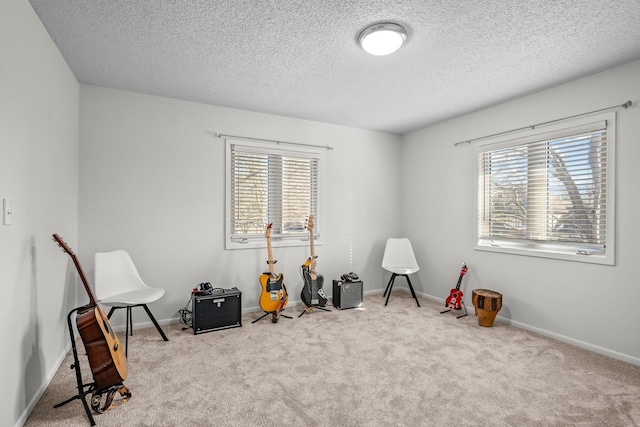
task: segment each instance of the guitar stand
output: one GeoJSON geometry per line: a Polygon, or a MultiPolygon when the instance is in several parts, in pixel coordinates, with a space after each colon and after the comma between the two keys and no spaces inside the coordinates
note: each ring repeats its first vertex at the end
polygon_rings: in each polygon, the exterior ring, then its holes
{"type": "Polygon", "coordinates": [[[67,320],[74,358],[74,362],[70,368],[75,370],[77,384],[78,394],[58,404],[54,405],[54,409],[60,407],[77,399],[81,400],[88,418],[91,426],[95,426],[96,424],[86,400],[86,395],[92,393],[96,388],[95,382],[84,384],[82,381],[81,369],[77,351],[75,337],[71,320],[72,314],[86,307],[84,306],[73,309],[67,316],[67,320]]]}
{"type": "Polygon", "coordinates": [[[315,308],[325,311],[330,312],[332,311],[330,310],[318,305],[313,305],[311,306],[305,306],[305,309],[299,314],[298,318],[299,318],[306,313],[310,313],[314,307],[315,308]]]}
{"type": "MultiPolygon", "coordinates": [[[[255,323],[261,320],[268,315],[274,313],[272,312],[264,312],[265,314],[260,317],[259,318],[252,321],[251,323],[255,323]]],[[[292,319],[292,317],[287,315],[282,314],[281,313],[279,317],[283,317],[285,318],[292,319]]]]}
{"type": "MultiPolygon", "coordinates": [[[[459,318],[467,316],[468,313],[467,312],[466,306],[463,300],[461,303],[462,309],[464,309],[464,314],[462,314],[455,317],[458,318],[459,318]]],[[[453,310],[454,309],[450,308],[448,309],[440,312],[440,314],[441,314],[449,312],[453,310]]]]}

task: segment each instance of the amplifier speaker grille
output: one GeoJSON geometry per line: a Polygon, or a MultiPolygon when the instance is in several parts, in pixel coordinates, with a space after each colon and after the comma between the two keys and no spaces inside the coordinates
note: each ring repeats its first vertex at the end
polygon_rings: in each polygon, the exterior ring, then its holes
{"type": "Polygon", "coordinates": [[[342,309],[356,308],[362,306],[363,296],[363,284],[361,281],[353,282],[346,282],[335,280],[333,280],[333,303],[336,308],[342,309]]]}
{"type": "Polygon", "coordinates": [[[211,295],[203,296],[192,296],[192,325],[194,334],[242,326],[241,323],[241,292],[235,288],[219,291],[214,291],[211,295]]]}

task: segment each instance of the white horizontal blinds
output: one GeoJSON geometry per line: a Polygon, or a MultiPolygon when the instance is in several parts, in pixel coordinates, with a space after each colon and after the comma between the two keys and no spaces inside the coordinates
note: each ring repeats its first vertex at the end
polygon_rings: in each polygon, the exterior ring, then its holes
{"type": "Polygon", "coordinates": [[[301,236],[306,236],[305,226],[308,215],[317,211],[318,189],[318,159],[305,153],[298,153],[287,151],[256,149],[240,146],[232,146],[231,155],[231,238],[242,239],[264,233],[267,224],[273,223],[271,238],[301,236]]]}
{"type": "Polygon", "coordinates": [[[490,239],[518,239],[580,243],[602,245],[606,242],[607,132],[605,127],[541,139],[485,151],[479,155],[480,184],[479,189],[479,237],[490,239]]]}
{"type": "MultiPolygon", "coordinates": [[[[283,180],[282,185],[282,234],[288,234],[304,232],[308,217],[310,213],[317,215],[318,171],[318,159],[287,157],[282,157],[282,176],[283,180]]],[[[279,208],[274,207],[274,210],[279,208]]]]}
{"type": "Polygon", "coordinates": [[[258,234],[263,233],[268,222],[269,172],[269,155],[252,153],[232,150],[231,157],[231,236],[258,234]]]}

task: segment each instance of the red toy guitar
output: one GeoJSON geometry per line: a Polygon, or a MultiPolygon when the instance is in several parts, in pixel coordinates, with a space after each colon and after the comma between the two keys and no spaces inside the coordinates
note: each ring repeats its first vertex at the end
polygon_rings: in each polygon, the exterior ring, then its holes
{"type": "Polygon", "coordinates": [[[461,284],[463,277],[466,273],[468,269],[464,262],[461,269],[459,278],[457,284],[455,288],[451,290],[450,294],[447,298],[445,302],[446,307],[451,309],[460,310],[461,308],[463,293],[460,289],[461,284]]]}

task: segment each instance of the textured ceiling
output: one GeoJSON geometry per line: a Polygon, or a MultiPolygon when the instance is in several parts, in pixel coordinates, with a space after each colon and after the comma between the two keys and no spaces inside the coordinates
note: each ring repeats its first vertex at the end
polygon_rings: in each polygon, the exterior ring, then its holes
{"type": "Polygon", "coordinates": [[[640,0],[530,0],[518,2],[505,0],[282,0],[29,0],[80,83],[82,83],[254,111],[401,134],[640,58],[640,0]],[[400,51],[385,57],[369,56],[355,43],[359,31],[369,24],[386,21],[399,23],[408,30],[408,42],[400,51]]]}

